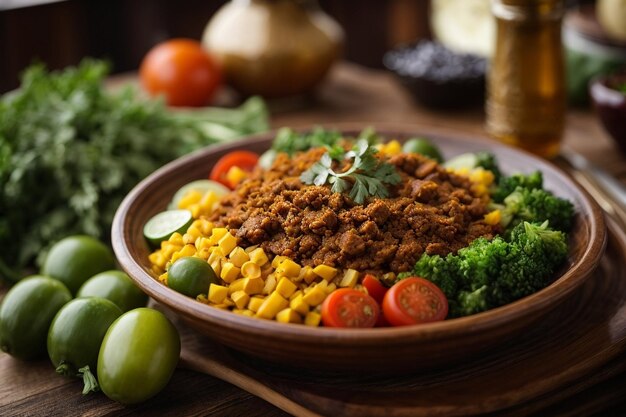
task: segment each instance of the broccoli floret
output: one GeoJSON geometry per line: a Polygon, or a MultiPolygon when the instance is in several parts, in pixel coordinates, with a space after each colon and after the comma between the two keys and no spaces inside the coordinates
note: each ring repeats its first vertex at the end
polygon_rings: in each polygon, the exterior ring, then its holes
{"type": "Polygon", "coordinates": [[[552,276],[567,257],[567,245],[565,233],[548,228],[548,221],[541,224],[522,222],[511,231],[509,241],[498,236],[490,240],[483,238],[476,239],[467,247],[445,257],[424,255],[418,260],[413,271],[417,275],[430,280],[441,288],[449,301],[449,317],[457,317],[477,313],[509,303],[538,291],[548,285],[552,276]]]}
{"type": "Polygon", "coordinates": [[[508,176],[501,176],[495,191],[492,194],[492,200],[497,203],[502,203],[506,197],[516,190],[517,187],[528,189],[543,189],[543,176],[540,170],[527,175],[519,173],[508,176]]]}
{"type": "Polygon", "coordinates": [[[501,212],[502,216],[501,224],[507,229],[507,233],[520,223],[524,221],[539,223],[548,220],[551,228],[565,232],[569,231],[572,225],[574,214],[574,206],[570,201],[557,197],[548,191],[541,189],[532,189],[517,187],[514,191],[504,199],[504,207],[501,212]]]}

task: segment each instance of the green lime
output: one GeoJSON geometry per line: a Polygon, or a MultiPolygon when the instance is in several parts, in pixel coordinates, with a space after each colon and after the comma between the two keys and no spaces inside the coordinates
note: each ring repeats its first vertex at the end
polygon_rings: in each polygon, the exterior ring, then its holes
{"type": "Polygon", "coordinates": [[[174,262],[168,270],[168,286],[178,292],[194,298],[201,294],[207,294],[211,283],[218,284],[218,279],[212,267],[205,261],[196,257],[183,257],[174,262]]]}
{"type": "Polygon", "coordinates": [[[98,273],[115,268],[115,259],[110,249],[105,245],[93,237],[81,235],[67,237],[54,244],[50,250],[45,260],[41,273],[56,279],[64,283],[73,295],[88,278],[98,273]]]}
{"type": "Polygon", "coordinates": [[[124,312],[140,307],[144,307],[147,303],[148,297],[136,286],[128,275],[121,271],[115,270],[110,270],[98,274],[88,279],[80,288],[76,296],[79,297],[100,297],[111,301],[119,307],[124,312]]]}
{"type": "Polygon", "coordinates": [[[151,218],[145,225],[143,230],[144,236],[149,242],[155,246],[157,246],[163,241],[168,239],[172,234],[177,232],[182,234],[186,231],[193,221],[192,213],[188,210],[169,210],[159,213],[151,218]]]}
{"type": "Polygon", "coordinates": [[[174,195],[168,209],[178,209],[178,204],[187,193],[193,190],[198,192],[203,195],[212,190],[218,197],[220,197],[230,192],[230,189],[218,182],[206,179],[199,180],[196,180],[189,183],[180,188],[174,195]]]}
{"type": "Polygon", "coordinates": [[[404,143],[403,148],[403,153],[418,153],[430,158],[440,163],[444,160],[438,148],[432,143],[428,140],[423,138],[411,138],[404,143]]]}

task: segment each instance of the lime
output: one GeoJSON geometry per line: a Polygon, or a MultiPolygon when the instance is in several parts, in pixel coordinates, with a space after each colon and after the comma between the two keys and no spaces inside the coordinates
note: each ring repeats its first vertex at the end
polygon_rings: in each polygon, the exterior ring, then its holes
{"type": "Polygon", "coordinates": [[[196,257],[184,257],[175,261],[168,270],[168,276],[167,281],[169,287],[181,293],[194,298],[201,294],[207,294],[211,283],[218,284],[218,279],[212,267],[205,261],[196,257]]]}
{"type": "Polygon", "coordinates": [[[64,238],[52,246],[46,258],[42,268],[41,273],[56,279],[64,283],[73,295],[88,278],[98,273],[115,268],[115,259],[110,249],[100,241],[92,237],[83,235],[76,235],[64,238]]]}
{"type": "Polygon", "coordinates": [[[157,246],[163,241],[168,239],[172,234],[177,232],[182,234],[186,231],[193,221],[192,213],[188,210],[168,210],[160,213],[154,216],[145,224],[143,232],[146,239],[155,246],[157,246]]]}
{"type": "Polygon", "coordinates": [[[79,297],[100,297],[111,301],[119,307],[124,312],[128,311],[135,308],[143,307],[147,304],[148,298],[133,282],[129,276],[122,271],[114,270],[110,270],[98,274],[88,279],[80,288],[76,296],[79,297]]]}
{"type": "Polygon", "coordinates": [[[418,153],[430,158],[440,163],[443,161],[442,155],[437,147],[432,143],[428,140],[423,138],[411,138],[404,143],[403,148],[403,153],[418,153]]]}
{"type": "Polygon", "coordinates": [[[212,190],[219,198],[231,191],[225,186],[215,181],[207,179],[202,179],[200,180],[196,180],[189,183],[180,188],[174,195],[168,208],[173,209],[178,209],[178,204],[189,191],[197,191],[203,195],[212,190]]]}

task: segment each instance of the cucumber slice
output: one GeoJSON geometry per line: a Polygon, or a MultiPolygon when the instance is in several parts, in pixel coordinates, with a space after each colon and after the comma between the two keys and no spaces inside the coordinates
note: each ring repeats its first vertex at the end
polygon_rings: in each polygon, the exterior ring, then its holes
{"type": "Polygon", "coordinates": [[[163,241],[169,239],[173,233],[179,233],[184,234],[193,221],[192,213],[188,210],[167,210],[152,217],[144,226],[143,232],[145,237],[152,245],[157,246],[163,241]]]}
{"type": "Polygon", "coordinates": [[[178,209],[178,204],[180,201],[189,191],[194,190],[204,195],[209,191],[213,191],[218,197],[220,197],[232,191],[225,186],[215,181],[204,179],[196,180],[189,183],[180,188],[174,195],[171,202],[168,207],[168,209],[178,209]]]}

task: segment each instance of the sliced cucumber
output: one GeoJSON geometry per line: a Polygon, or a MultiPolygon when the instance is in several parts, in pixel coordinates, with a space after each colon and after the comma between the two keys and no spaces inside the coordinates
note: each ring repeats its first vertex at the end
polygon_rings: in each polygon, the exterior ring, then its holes
{"type": "Polygon", "coordinates": [[[167,210],[156,215],[146,222],[143,230],[144,236],[152,245],[157,246],[163,241],[169,239],[173,233],[179,233],[184,234],[193,221],[192,213],[188,210],[167,210]]]}
{"type": "Polygon", "coordinates": [[[178,204],[187,193],[194,190],[204,195],[209,191],[213,191],[219,198],[231,191],[227,187],[215,181],[204,179],[200,180],[196,180],[189,183],[180,188],[174,195],[171,202],[168,207],[168,209],[178,209],[178,204]]]}

